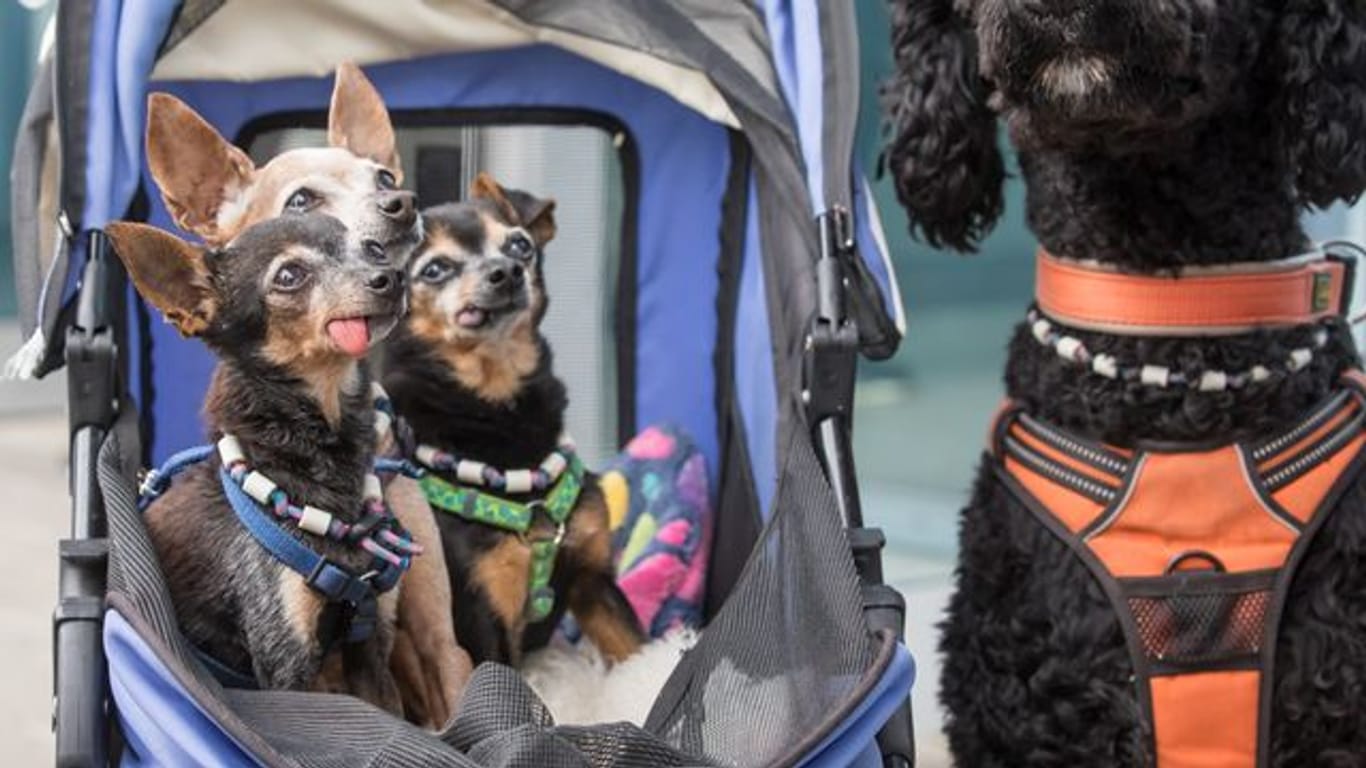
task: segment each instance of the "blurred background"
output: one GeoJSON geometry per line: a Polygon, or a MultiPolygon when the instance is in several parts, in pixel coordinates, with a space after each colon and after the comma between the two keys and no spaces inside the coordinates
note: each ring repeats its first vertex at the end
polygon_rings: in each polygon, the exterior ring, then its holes
{"type": "MultiPolygon", "coordinates": [[[[41,381],[0,381],[0,497],[6,501],[7,538],[18,556],[6,558],[0,566],[0,651],[15,661],[0,692],[0,732],[6,736],[5,759],[17,765],[52,764],[51,707],[51,616],[56,597],[56,543],[69,527],[66,474],[65,380],[59,373],[41,381]]],[[[9,160],[16,126],[25,101],[42,31],[52,9],[31,10],[11,0],[0,0],[0,159],[0,284],[0,361],[7,359],[20,345],[11,253],[10,222],[9,160]]]]}
{"type": "MultiPolygon", "coordinates": [[[[1000,375],[1009,328],[1020,319],[1031,294],[1033,240],[1024,226],[1020,180],[1010,179],[1005,217],[979,254],[970,257],[938,252],[912,240],[888,179],[876,179],[874,188],[910,318],[909,334],[895,358],[879,364],[862,363],[857,399],[856,450],[867,520],[884,528],[888,538],[886,576],[909,600],[908,642],[920,668],[914,698],[920,766],[935,768],[949,764],[939,729],[935,627],[948,595],[956,543],[956,518],[972,477],[988,419],[1001,395],[1000,375]]],[[[59,372],[42,381],[0,381],[0,486],[9,504],[9,550],[20,554],[0,561],[0,649],[12,661],[8,684],[0,692],[0,716],[10,757],[19,764],[50,763],[50,616],[55,597],[56,542],[67,528],[65,461],[65,384],[59,372]]],[[[50,5],[33,11],[12,0],[0,0],[0,149],[7,159],[50,5]]],[[[887,12],[882,2],[859,2],[863,83],[859,145],[864,168],[877,168],[881,140],[878,88],[891,67],[887,12]]],[[[19,344],[9,237],[9,172],[0,177],[0,359],[8,358],[19,344]]],[[[1340,208],[1314,218],[1309,227],[1318,237],[1366,236],[1366,215],[1340,208]]],[[[290,141],[317,138],[280,136],[252,150],[270,156],[290,141]]],[[[601,360],[583,360],[580,380],[602,370],[601,360]]],[[[504,159],[513,175],[519,158],[504,159]]],[[[577,400],[595,408],[593,396],[577,400]]]]}

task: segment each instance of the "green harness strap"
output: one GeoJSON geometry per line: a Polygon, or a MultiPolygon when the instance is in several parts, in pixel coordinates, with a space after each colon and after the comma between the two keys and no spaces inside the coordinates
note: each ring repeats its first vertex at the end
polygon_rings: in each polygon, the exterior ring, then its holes
{"type": "Polygon", "coordinates": [[[526,503],[515,502],[471,487],[456,485],[429,471],[419,482],[429,503],[436,508],[469,521],[486,525],[518,534],[529,544],[531,550],[529,591],[525,612],[529,622],[537,622],[547,617],[554,608],[555,595],[550,583],[558,548],[565,534],[566,523],[583,489],[584,465],[576,455],[571,455],[565,471],[543,499],[526,503]],[[556,534],[550,538],[526,539],[539,509],[556,527],[556,534]]]}

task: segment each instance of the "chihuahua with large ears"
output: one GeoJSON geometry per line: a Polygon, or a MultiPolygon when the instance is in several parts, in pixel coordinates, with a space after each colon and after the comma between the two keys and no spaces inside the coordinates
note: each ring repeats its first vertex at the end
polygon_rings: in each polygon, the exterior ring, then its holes
{"type": "Polygon", "coordinates": [[[337,69],[328,120],[328,147],[290,149],[258,168],[242,150],[225,139],[187,104],[167,93],[152,93],[148,100],[146,147],[149,168],[175,224],[214,245],[224,245],[249,226],[277,216],[317,211],[336,217],[359,237],[379,241],[391,255],[402,259],[422,238],[414,194],[398,188],[403,175],[390,116],[378,92],[357,66],[344,62],[337,69]]]}
{"type": "Polygon", "coordinates": [[[564,384],[553,374],[550,348],[538,329],[548,304],[541,268],[544,246],[555,236],[554,203],[517,190],[505,190],[484,173],[475,180],[469,200],[424,210],[426,237],[409,268],[412,283],[410,315],[388,344],[392,366],[384,381],[396,408],[412,427],[417,457],[431,471],[422,484],[437,514],[458,609],[455,616],[458,639],[475,660],[517,664],[525,651],[545,644],[567,608],[604,656],[616,662],[634,653],[645,639],[632,609],[614,580],[607,512],[603,494],[562,437],[567,399],[564,384]]]}
{"type": "MultiPolygon", "coordinates": [[[[403,534],[392,518],[374,512],[375,417],[365,354],[400,322],[406,303],[404,274],[371,241],[361,240],[334,218],[314,214],[273,219],[244,230],[228,247],[203,249],[145,224],[113,223],[106,230],[140,294],[184,334],[201,339],[219,358],[203,410],[219,452],[186,469],[147,506],[145,518],[183,631],[195,647],[219,665],[265,688],[345,691],[397,714],[402,711],[400,695],[389,667],[398,584],[376,576],[376,547],[403,534]],[[324,565],[307,574],[288,561],[288,551],[267,545],[260,530],[273,531],[324,565]]],[[[408,561],[398,558],[392,576],[396,579],[408,561]]]]}
{"type": "MultiPolygon", "coordinates": [[[[357,66],[344,62],[337,69],[328,118],[328,148],[292,148],[259,167],[187,105],[167,93],[154,93],[149,97],[146,148],[150,169],[176,225],[218,247],[227,244],[249,226],[280,216],[321,213],[339,218],[355,236],[377,242],[399,267],[421,239],[422,225],[413,193],[397,188],[404,175],[389,114],[378,92],[357,66]]],[[[469,657],[457,646],[451,625],[449,583],[435,522],[418,486],[408,478],[398,476],[391,484],[392,507],[416,540],[427,546],[428,555],[414,563],[401,598],[393,662],[409,719],[432,728],[441,727],[453,713],[470,671],[469,657]]]]}
{"type": "MultiPolygon", "coordinates": [[[[1366,475],[1354,470],[1314,499],[1315,518],[1280,522],[1290,491],[1265,502],[1272,463],[1217,480],[1207,473],[1194,488],[1211,492],[1256,525],[1220,525],[1219,508],[1173,492],[1156,523],[1117,552],[1168,546],[1173,583],[1215,584],[1231,557],[1203,546],[1209,573],[1183,569],[1180,525],[1208,525],[1276,553],[1292,530],[1298,537],[1281,602],[1238,640],[1210,650],[1226,620],[1189,597],[1147,623],[1142,639],[1093,554],[1131,519],[1130,479],[1155,476],[1151,455],[1235,447],[1285,434],[1343,392],[1343,375],[1360,362],[1337,303],[1320,293],[1322,318],[1292,313],[1289,321],[1209,323],[1197,333],[1113,320],[1124,303],[1113,293],[1095,303],[1102,323],[1045,311],[1043,289],[1038,304],[1015,330],[1004,378],[1009,399],[963,515],[956,586],[943,627],[943,699],[950,745],[961,766],[1118,766],[1185,765],[1341,766],[1366,764],[1366,475]],[[1079,490],[1117,498],[1085,531],[1085,547],[1032,497],[1016,491],[1021,455],[1054,475],[1030,487],[1076,500],[1079,490]],[[1165,738],[1203,739],[1229,732],[1248,735],[1237,751],[1162,752],[1165,738]],[[1025,434],[1024,419],[1067,441],[1063,455],[1025,434]],[[1248,691],[1252,663],[1263,667],[1235,713],[1218,701],[1230,691],[1248,691]],[[1154,697],[1186,705],[1177,715],[1149,715],[1154,697]],[[1173,653],[1173,637],[1207,655],[1173,653]],[[1059,468],[1081,450],[1093,460],[1059,468]],[[1130,478],[1112,477],[1116,467],[1132,467],[1130,478]],[[1199,683],[1204,695],[1178,696],[1199,683]]],[[[894,0],[891,13],[897,73],[885,91],[893,135],[886,158],[915,235],[957,250],[974,250],[1002,213],[1001,125],[1016,147],[1026,187],[1026,218],[1042,247],[1041,274],[1097,274],[1110,285],[1187,286],[1211,275],[1255,280],[1309,263],[1329,277],[1336,266],[1312,245],[1299,220],[1304,208],[1357,199],[1366,187],[1366,7],[1358,0],[894,0]]],[[[1356,423],[1348,419],[1310,458],[1292,464],[1296,476],[1330,456],[1345,468],[1356,423]]],[[[1188,304],[1206,311],[1227,297],[1208,291],[1188,304]]],[[[1301,291],[1282,282],[1272,297],[1295,303],[1301,291]]],[[[1146,307],[1169,314],[1182,302],[1148,299],[1146,307]]],[[[1230,579],[1256,572],[1229,565],[1230,579]]],[[[1091,499],[1074,506],[1089,521],[1091,499]]]]}

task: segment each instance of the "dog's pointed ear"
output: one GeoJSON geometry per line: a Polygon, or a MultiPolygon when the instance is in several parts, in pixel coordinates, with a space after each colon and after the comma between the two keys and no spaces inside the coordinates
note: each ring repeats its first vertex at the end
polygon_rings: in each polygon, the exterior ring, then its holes
{"type": "Polygon", "coordinates": [[[526,192],[515,189],[505,189],[505,193],[508,199],[517,210],[523,227],[531,234],[538,247],[543,247],[553,239],[557,230],[554,214],[556,202],[553,198],[538,198],[526,192]]]}
{"type": "Polygon", "coordinates": [[[328,137],[331,146],[347,149],[358,156],[365,157],[389,169],[401,184],[402,172],[395,134],[388,111],[378,91],[357,65],[350,62],[344,62],[337,67],[329,114],[328,137]]]}
{"type": "Polygon", "coordinates": [[[898,197],[910,216],[912,231],[935,247],[946,246],[962,251],[973,251],[1002,213],[1003,160],[998,144],[995,116],[986,104],[988,89],[978,72],[976,40],[966,21],[955,12],[952,0],[894,0],[891,5],[895,73],[882,92],[890,140],[883,159],[894,178],[898,197]]]}
{"type": "Polygon", "coordinates": [[[168,211],[178,226],[211,242],[219,241],[218,215],[222,208],[238,201],[252,182],[256,167],[244,152],[222,137],[211,125],[180,99],[165,93],[151,93],[148,98],[146,149],[149,168],[159,188],[168,211]]]}
{"type": "Polygon", "coordinates": [[[199,336],[210,326],[216,309],[216,300],[204,250],[156,227],[132,222],[112,222],[104,228],[140,295],[159,310],[184,336],[199,336]]]}
{"type": "Polygon", "coordinates": [[[1287,0],[1278,23],[1276,46],[1269,63],[1281,87],[1274,124],[1282,126],[1287,151],[1294,170],[1297,195],[1303,204],[1324,208],[1339,200],[1356,201],[1366,185],[1366,88],[1366,5],[1359,0],[1287,0]]]}
{"type": "Polygon", "coordinates": [[[508,221],[518,224],[528,231],[539,247],[543,247],[553,239],[557,230],[554,216],[555,200],[550,198],[538,198],[524,191],[504,188],[486,172],[480,172],[470,186],[469,196],[474,199],[485,199],[494,203],[508,221]]]}

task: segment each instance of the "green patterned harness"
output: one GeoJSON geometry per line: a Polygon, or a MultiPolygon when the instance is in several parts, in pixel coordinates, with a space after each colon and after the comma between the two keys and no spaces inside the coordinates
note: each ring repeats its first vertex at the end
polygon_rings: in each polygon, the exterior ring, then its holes
{"type": "Polygon", "coordinates": [[[419,481],[428,501],[435,508],[469,521],[516,533],[530,546],[531,554],[529,591],[525,612],[529,622],[537,622],[547,617],[554,608],[555,594],[550,582],[557,553],[566,531],[568,519],[583,489],[584,466],[577,456],[570,454],[567,468],[543,499],[524,503],[516,502],[470,487],[454,484],[430,471],[419,481]],[[530,538],[526,536],[533,526],[538,510],[556,526],[554,536],[547,538],[530,538]]]}

